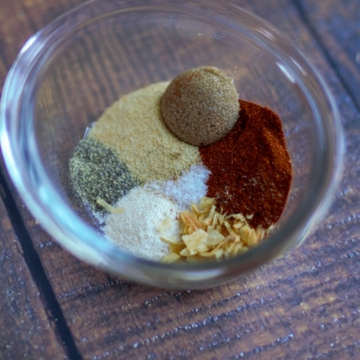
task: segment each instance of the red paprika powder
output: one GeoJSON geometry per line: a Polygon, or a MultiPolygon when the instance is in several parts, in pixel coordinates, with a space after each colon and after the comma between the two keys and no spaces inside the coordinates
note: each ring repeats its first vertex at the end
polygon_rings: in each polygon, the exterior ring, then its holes
{"type": "Polygon", "coordinates": [[[254,227],[260,225],[265,228],[277,222],[285,206],[292,179],[292,170],[290,158],[286,148],[285,138],[282,128],[282,124],[278,115],[270,109],[248,101],[239,100],[240,110],[239,119],[231,131],[219,141],[207,146],[200,147],[200,153],[203,163],[211,172],[207,183],[208,187],[207,196],[217,199],[217,208],[228,214],[240,213],[246,216],[252,215],[250,225],[254,227]]]}

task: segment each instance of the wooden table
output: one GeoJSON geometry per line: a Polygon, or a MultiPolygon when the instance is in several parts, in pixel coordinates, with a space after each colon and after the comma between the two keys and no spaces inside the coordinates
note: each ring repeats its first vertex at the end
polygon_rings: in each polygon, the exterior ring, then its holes
{"type": "MultiPolygon", "coordinates": [[[[360,4],[358,0],[326,1],[298,0],[232,0],[266,19],[287,34],[312,60],[327,81],[335,97],[340,110],[347,138],[347,146],[344,176],[329,214],[302,246],[284,257],[231,284],[205,291],[166,291],[125,282],[88,266],[65,251],[46,234],[28,212],[11,185],[6,182],[7,174],[3,171],[0,177],[0,359],[82,359],[192,359],[230,359],[253,358],[257,359],[360,358],[360,216],[358,175],[360,177],[360,4]]],[[[27,38],[62,13],[83,2],[82,0],[0,0],[0,83],[2,88],[6,75],[17,54],[27,38]]]]}

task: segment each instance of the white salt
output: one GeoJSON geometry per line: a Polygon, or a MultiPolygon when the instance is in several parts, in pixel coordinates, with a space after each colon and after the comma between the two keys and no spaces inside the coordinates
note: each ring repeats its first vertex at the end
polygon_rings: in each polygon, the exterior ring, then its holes
{"type": "Polygon", "coordinates": [[[177,204],[162,195],[144,187],[134,187],[128,194],[117,201],[116,207],[125,210],[121,213],[112,213],[107,217],[104,229],[105,235],[126,251],[131,253],[136,256],[155,260],[159,260],[169,253],[168,245],[161,240],[159,236],[171,237],[175,239],[179,239],[179,226],[177,217],[182,209],[177,204]],[[167,230],[161,233],[157,230],[166,219],[167,226],[167,230]]]}
{"type": "Polygon", "coordinates": [[[187,208],[192,203],[198,203],[202,197],[206,196],[207,191],[207,187],[206,183],[211,172],[202,164],[197,164],[190,167],[189,172],[181,174],[183,175],[175,180],[170,180],[162,182],[156,181],[145,185],[146,188],[154,190],[172,199],[183,209],[187,208]]]}

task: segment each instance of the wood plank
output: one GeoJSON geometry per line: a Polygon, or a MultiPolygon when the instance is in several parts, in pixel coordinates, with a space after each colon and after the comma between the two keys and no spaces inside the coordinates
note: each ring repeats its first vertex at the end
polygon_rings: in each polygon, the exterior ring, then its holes
{"type": "Polygon", "coordinates": [[[360,109],[360,99],[359,95],[360,89],[360,25],[359,21],[360,17],[360,9],[359,2],[355,0],[345,0],[340,3],[336,0],[324,1],[319,1],[299,0],[297,2],[300,13],[306,23],[310,25],[311,31],[326,54],[328,60],[335,69],[336,73],[343,83],[349,94],[360,109]]]}
{"type": "MultiPolygon", "coordinates": [[[[49,314],[44,306],[42,296],[32,277],[24,257],[23,249],[15,233],[2,200],[0,200],[0,309],[1,316],[0,327],[0,358],[15,359],[29,358],[36,359],[63,359],[67,357],[61,343],[58,339],[55,329],[55,319],[49,318],[49,314]]],[[[0,193],[4,195],[3,189],[0,185],[0,193]]]]}
{"type": "Polygon", "coordinates": [[[44,1],[40,0],[32,0],[12,2],[5,0],[0,0],[1,17],[0,30],[0,42],[1,56],[7,68],[9,68],[15,59],[16,56],[27,39],[37,31],[46,25],[55,18],[68,10],[85,1],[62,0],[55,6],[50,4],[44,6],[44,1]]]}
{"type": "MultiPolygon", "coordinates": [[[[204,291],[169,291],[132,284],[107,275],[79,261],[63,250],[44,232],[17,199],[21,213],[61,308],[80,354],[85,358],[194,358],[198,355],[205,359],[218,358],[239,358],[243,357],[264,358],[358,357],[360,353],[358,335],[360,328],[360,313],[358,303],[360,275],[357,267],[360,255],[359,196],[356,187],[359,172],[358,141],[359,131],[356,124],[359,114],[354,103],[350,100],[334,70],[329,65],[290,1],[249,2],[244,0],[238,3],[264,17],[287,33],[307,53],[311,54],[314,62],[329,82],[342,111],[348,137],[348,147],[354,152],[347,159],[344,179],[338,192],[336,201],[328,216],[313,235],[297,250],[247,276],[227,285],[204,291]]],[[[49,13],[50,3],[39,0],[30,10],[38,25],[50,20],[43,15],[49,13]]]]}

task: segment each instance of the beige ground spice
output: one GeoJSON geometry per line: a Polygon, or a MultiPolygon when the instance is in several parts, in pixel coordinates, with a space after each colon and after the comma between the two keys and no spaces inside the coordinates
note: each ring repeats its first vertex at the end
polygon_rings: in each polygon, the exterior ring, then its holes
{"type": "Polygon", "coordinates": [[[122,97],[107,109],[94,125],[91,130],[89,136],[113,148],[128,167],[133,175],[143,183],[158,180],[166,180],[179,177],[184,171],[188,171],[192,165],[201,161],[198,148],[181,141],[169,131],[161,117],[160,100],[169,83],[165,82],[159,82],[145,87],[122,97]]]}

